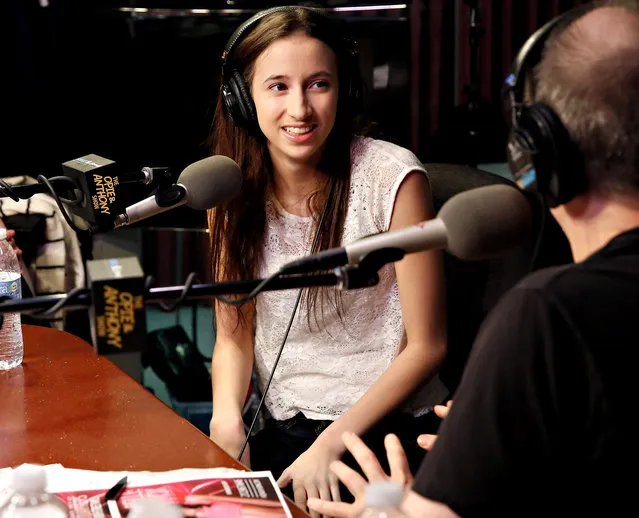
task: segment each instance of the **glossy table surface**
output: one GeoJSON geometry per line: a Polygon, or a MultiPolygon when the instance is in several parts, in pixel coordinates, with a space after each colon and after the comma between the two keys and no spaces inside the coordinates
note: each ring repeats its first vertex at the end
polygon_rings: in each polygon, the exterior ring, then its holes
{"type": "MultiPolygon", "coordinates": [[[[97,470],[141,470],[160,471],[183,468],[227,467],[245,469],[242,465],[229,456],[206,436],[105,358],[96,356],[90,344],[73,335],[48,328],[24,325],[25,360],[20,367],[7,371],[0,371],[0,467],[13,467],[23,463],[53,464],[59,463],[66,467],[97,470]]],[[[293,516],[308,516],[291,504],[293,516]]]]}

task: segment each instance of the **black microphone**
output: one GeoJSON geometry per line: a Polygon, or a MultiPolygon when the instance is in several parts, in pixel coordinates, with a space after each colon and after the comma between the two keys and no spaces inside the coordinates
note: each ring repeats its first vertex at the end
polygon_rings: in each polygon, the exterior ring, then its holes
{"type": "Polygon", "coordinates": [[[227,202],[234,198],[240,191],[242,184],[242,177],[240,168],[233,160],[225,156],[218,155],[203,159],[188,166],[180,175],[176,184],[160,190],[153,196],[147,198],[128,207],[114,219],[115,228],[131,224],[166,211],[183,205],[198,210],[206,210],[227,202]]]}
{"type": "MultiPolygon", "coordinates": [[[[147,185],[154,183],[159,184],[165,184],[171,180],[171,174],[169,169],[165,167],[150,167],[146,166],[137,172],[118,174],[118,184],[135,183],[141,183],[147,185]]],[[[42,193],[51,194],[47,185],[43,183],[33,183],[35,184],[17,185],[9,185],[10,189],[0,189],[0,197],[8,197],[22,199],[27,199],[36,194],[42,193]]],[[[53,186],[56,193],[62,197],[72,195],[75,190],[81,190],[81,187],[76,180],[68,176],[55,176],[48,178],[49,183],[53,186]]],[[[87,191],[87,197],[91,197],[87,191]]],[[[92,182],[87,182],[88,186],[92,182]]]]}
{"type": "Polygon", "coordinates": [[[370,254],[385,251],[396,251],[388,262],[399,260],[406,254],[434,249],[445,249],[454,256],[467,261],[486,259],[499,254],[521,243],[530,234],[532,227],[532,212],[528,201],[518,189],[504,185],[491,185],[470,190],[455,195],[444,204],[435,218],[407,228],[382,233],[360,239],[346,246],[327,250],[290,262],[282,267],[281,274],[302,273],[329,269],[347,265],[358,265],[370,254]]]}

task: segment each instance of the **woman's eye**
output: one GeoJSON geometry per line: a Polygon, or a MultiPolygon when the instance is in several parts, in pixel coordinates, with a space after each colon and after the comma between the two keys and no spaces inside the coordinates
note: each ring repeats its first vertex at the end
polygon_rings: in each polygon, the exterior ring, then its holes
{"type": "Polygon", "coordinates": [[[312,88],[325,88],[329,87],[329,82],[325,80],[320,80],[313,82],[311,85],[312,88]]]}
{"type": "Polygon", "coordinates": [[[270,86],[269,85],[269,89],[273,91],[278,92],[285,90],[285,85],[281,83],[276,83],[270,86]]]}

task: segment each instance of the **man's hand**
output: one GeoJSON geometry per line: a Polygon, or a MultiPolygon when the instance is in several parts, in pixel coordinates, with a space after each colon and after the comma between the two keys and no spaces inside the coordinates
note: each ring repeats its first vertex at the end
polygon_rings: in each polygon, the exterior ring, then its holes
{"type": "MultiPolygon", "coordinates": [[[[418,445],[425,449],[429,451],[431,450],[437,438],[437,435],[431,434],[423,434],[417,437],[418,445]]],[[[453,404],[453,400],[449,400],[445,406],[441,405],[436,405],[434,408],[435,413],[442,419],[446,418],[453,404]]]]}
{"type": "MultiPolygon", "coordinates": [[[[374,454],[359,437],[352,433],[346,431],[342,436],[343,442],[360,466],[368,481],[341,461],[336,461],[330,464],[331,471],[336,475],[355,497],[355,502],[351,504],[339,502],[332,502],[320,495],[320,498],[312,497],[307,502],[309,509],[327,516],[350,518],[359,516],[365,507],[365,493],[368,482],[377,481],[392,481],[407,487],[412,483],[413,479],[405,453],[397,436],[390,434],[385,437],[385,444],[390,470],[390,476],[385,473],[374,454]]],[[[398,510],[396,516],[403,516],[398,510]]]]}

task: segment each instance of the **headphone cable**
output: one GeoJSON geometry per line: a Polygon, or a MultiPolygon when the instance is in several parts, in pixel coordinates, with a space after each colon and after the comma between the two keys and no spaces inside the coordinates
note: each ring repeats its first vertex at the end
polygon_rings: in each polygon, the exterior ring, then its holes
{"type": "MultiPolygon", "coordinates": [[[[297,312],[304,288],[300,288],[298,292],[294,306],[273,366],[261,398],[256,409],[255,414],[246,434],[246,437],[236,460],[240,461],[248,443],[250,436],[259,416],[269,388],[273,379],[275,371],[281,357],[284,347],[297,312]]],[[[321,214],[311,249],[311,253],[315,253],[319,245],[319,241],[322,227],[329,204],[334,192],[335,182],[332,180],[330,191],[321,214]]]]}

